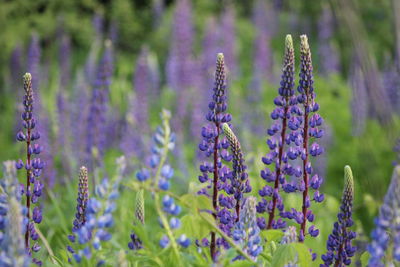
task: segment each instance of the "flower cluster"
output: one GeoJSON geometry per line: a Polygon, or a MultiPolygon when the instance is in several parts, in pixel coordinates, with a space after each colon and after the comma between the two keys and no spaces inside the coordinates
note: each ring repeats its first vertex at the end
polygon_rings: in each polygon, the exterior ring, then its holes
{"type": "MultiPolygon", "coordinates": [[[[79,177],[78,194],[75,218],[73,222],[73,225],[72,232],[76,232],[77,231],[85,224],[86,220],[86,211],[88,204],[89,195],[88,184],[88,173],[87,168],[83,166],[80,168],[79,177]]],[[[70,237],[71,240],[75,237],[70,237]]]]}
{"type": "Polygon", "coordinates": [[[190,100],[190,95],[188,90],[193,84],[193,52],[194,30],[192,19],[192,10],[191,1],[187,0],[176,1],[176,7],[174,13],[174,19],[172,27],[171,42],[172,42],[166,64],[166,78],[168,86],[177,92],[177,105],[173,123],[177,133],[181,133],[183,130],[183,122],[187,117],[190,100]]]}
{"type": "MultiPolygon", "coordinates": [[[[260,232],[260,230],[257,224],[256,215],[256,207],[257,201],[255,197],[247,197],[240,213],[240,219],[235,225],[232,236],[233,236],[234,241],[241,245],[244,250],[252,259],[256,260],[258,256],[262,251],[260,232]]],[[[243,256],[239,256],[235,259],[243,259],[243,256]]]]}
{"type": "MultiPolygon", "coordinates": [[[[267,168],[261,172],[261,177],[268,182],[274,183],[274,187],[266,186],[259,191],[260,196],[273,198],[269,201],[263,198],[256,208],[259,213],[269,212],[268,224],[262,217],[258,221],[260,228],[275,229],[285,227],[286,223],[282,218],[292,219],[300,225],[299,236],[299,242],[303,241],[305,236],[306,222],[313,222],[314,216],[310,209],[311,201],[320,202],[324,200],[324,195],[319,193],[318,189],[322,183],[322,178],[313,171],[309,155],[316,157],[323,153],[322,147],[315,142],[311,143],[311,139],[322,138],[323,131],[320,127],[323,121],[320,115],[316,113],[319,107],[315,100],[315,94],[313,86],[313,70],[310,49],[308,43],[307,36],[301,35],[301,53],[300,78],[296,96],[294,89],[294,52],[291,35],[286,36],[286,51],[281,86],[278,91],[280,95],[273,102],[278,106],[271,114],[271,119],[278,120],[267,132],[272,137],[267,140],[270,151],[262,160],[265,165],[275,164],[274,172],[267,168]],[[298,192],[302,193],[302,208],[299,212],[293,208],[289,211],[284,211],[284,205],[279,192],[280,188],[287,193],[298,192]],[[281,219],[275,220],[275,213],[276,207],[280,212],[281,219]],[[312,200],[309,195],[310,186],[315,191],[312,200]],[[292,162],[297,161],[303,163],[296,167],[292,162]]],[[[312,224],[308,229],[308,234],[315,237],[320,233],[312,224]]]]}
{"type": "MultiPolygon", "coordinates": [[[[313,84],[313,70],[310,47],[309,48],[308,39],[306,35],[302,35],[300,48],[301,52],[301,61],[299,85],[297,89],[299,93],[297,100],[300,105],[303,105],[303,127],[301,132],[302,134],[302,148],[298,152],[303,164],[303,180],[299,189],[303,194],[302,217],[301,227],[298,240],[303,241],[304,239],[307,220],[312,223],[315,217],[310,209],[309,187],[315,190],[312,201],[313,200],[318,203],[323,201],[324,195],[319,193],[318,189],[322,183],[322,178],[317,174],[313,172],[309,155],[316,157],[323,153],[323,149],[318,143],[314,142],[310,144],[312,139],[320,139],[323,135],[323,130],[320,128],[323,122],[322,117],[316,112],[319,110],[319,106],[315,101],[316,93],[315,95],[313,84]]],[[[319,234],[319,230],[312,224],[308,229],[308,233],[314,237],[319,234]]]]}
{"type": "Polygon", "coordinates": [[[102,166],[102,160],[107,140],[106,139],[106,116],[108,107],[109,89],[111,82],[112,70],[112,50],[110,42],[106,42],[105,51],[97,69],[97,75],[95,81],[94,79],[92,94],[90,102],[90,108],[87,119],[86,152],[86,162],[89,169],[93,168],[95,166],[102,166]]]}
{"type": "Polygon", "coordinates": [[[175,134],[170,130],[169,122],[171,115],[169,111],[163,110],[161,114],[161,118],[163,122],[162,126],[157,127],[156,131],[152,139],[153,143],[151,149],[151,155],[148,160],[148,167],[143,167],[136,173],[136,177],[138,181],[143,182],[147,181],[149,178],[154,177],[154,178],[151,182],[159,187],[159,189],[165,191],[170,188],[170,179],[174,176],[174,171],[172,167],[161,159],[165,158],[169,150],[173,150],[175,146],[175,142],[176,138],[175,134]]]}
{"type": "Polygon", "coordinates": [[[393,257],[396,261],[400,261],[400,224],[399,226],[400,218],[400,166],[397,165],[393,173],[390,185],[384,199],[384,202],[380,208],[379,216],[375,220],[375,228],[371,233],[372,241],[368,246],[367,250],[369,251],[370,255],[368,266],[387,266],[382,261],[389,246],[392,236],[393,248],[393,257]],[[390,231],[391,235],[388,235],[390,231]]]}
{"type": "Polygon", "coordinates": [[[15,266],[27,267],[29,264],[29,259],[26,254],[25,250],[23,237],[27,224],[27,220],[24,207],[20,204],[21,192],[16,173],[15,162],[13,161],[7,161],[3,163],[4,177],[1,181],[0,188],[2,193],[0,193],[0,266],[10,267],[15,266]]]}
{"type": "Polygon", "coordinates": [[[352,172],[350,166],[345,166],[344,173],[345,171],[345,184],[340,209],[340,211],[337,216],[339,221],[334,223],[333,232],[329,235],[327,243],[327,253],[321,256],[324,263],[321,267],[334,265],[335,266],[339,266],[350,265],[351,261],[351,257],[355,254],[356,247],[352,246],[352,239],[356,238],[356,233],[349,229],[353,224],[352,215],[352,211],[354,195],[354,185],[352,172]]]}
{"type": "MultiPolygon", "coordinates": [[[[119,196],[119,186],[126,168],[126,161],[124,157],[121,157],[116,160],[117,166],[117,176],[110,182],[106,177],[102,182],[96,186],[95,191],[96,197],[92,197],[88,199],[86,210],[86,220],[75,233],[76,237],[70,234],[69,238],[72,243],[77,243],[75,249],[71,246],[67,246],[68,253],[71,253],[76,262],[80,263],[83,258],[90,259],[94,252],[92,248],[96,251],[102,250],[101,242],[105,242],[110,240],[112,236],[108,229],[114,225],[113,213],[116,208],[116,200],[119,196]]],[[[97,263],[103,263],[105,259],[96,259],[97,263]]]]}
{"type": "Polygon", "coordinates": [[[257,213],[263,213],[267,212],[269,215],[268,224],[262,216],[258,221],[260,229],[283,228],[287,225],[282,219],[275,220],[275,212],[276,208],[282,213],[284,209],[283,200],[279,193],[280,184],[284,188],[285,192],[292,192],[296,190],[296,184],[292,183],[286,183],[285,175],[293,175],[300,177],[301,171],[292,167],[289,163],[289,160],[294,160],[298,157],[296,148],[290,147],[285,153],[284,146],[294,143],[296,145],[301,143],[296,138],[294,131],[298,130],[301,122],[296,118],[296,114],[298,115],[299,111],[296,105],[297,101],[294,90],[294,49],[291,35],[287,35],[285,42],[285,52],[282,77],[281,80],[281,86],[278,91],[280,95],[275,98],[274,102],[277,107],[271,112],[271,117],[275,122],[267,131],[270,137],[267,141],[270,151],[266,156],[262,158],[262,162],[267,166],[276,165],[273,171],[268,167],[261,171],[261,176],[266,182],[274,184],[271,186],[267,185],[259,191],[259,195],[264,199],[257,204],[257,213]],[[271,197],[270,201],[266,201],[265,197],[271,197]]]}
{"type": "Polygon", "coordinates": [[[223,123],[222,127],[224,132],[228,139],[233,156],[232,165],[233,171],[230,177],[231,183],[226,189],[227,193],[233,196],[235,200],[236,222],[239,220],[240,216],[241,201],[243,198],[243,193],[249,193],[251,190],[250,182],[246,170],[247,166],[245,164],[239,141],[227,123],[223,123]]]}
{"type": "Polygon", "coordinates": [[[149,134],[149,113],[150,97],[155,94],[155,87],[151,80],[152,78],[152,73],[149,64],[149,59],[148,50],[145,46],[141,51],[141,52],[137,62],[133,80],[133,86],[135,93],[131,100],[131,107],[126,116],[125,122],[126,132],[122,137],[121,148],[127,157],[135,155],[139,157],[143,157],[147,137],[149,134]],[[139,143],[138,140],[142,140],[139,143]]]}
{"type": "MultiPolygon", "coordinates": [[[[205,156],[212,158],[212,162],[205,162],[199,166],[202,173],[199,177],[199,182],[207,184],[207,188],[204,188],[198,193],[210,196],[208,189],[211,189],[211,196],[214,210],[213,214],[219,224],[220,228],[229,235],[236,219],[236,215],[230,211],[235,206],[233,198],[219,193],[219,191],[225,190],[228,194],[232,188],[229,184],[232,175],[232,171],[222,163],[222,159],[227,162],[232,161],[233,157],[228,151],[229,145],[228,139],[220,137],[222,123],[227,123],[231,121],[231,115],[226,113],[227,107],[226,85],[225,76],[224,55],[220,52],[217,57],[215,76],[215,84],[214,84],[212,100],[209,104],[209,111],[205,118],[210,122],[207,126],[203,127],[201,132],[203,139],[199,146],[200,151],[204,152],[205,156]],[[213,175],[213,178],[209,177],[209,173],[213,175]]],[[[216,255],[216,248],[217,240],[214,232],[212,231],[210,247],[213,260],[216,255]]],[[[226,245],[221,238],[217,243],[226,245]]]]}
{"type": "MultiPolygon", "coordinates": [[[[32,252],[36,252],[39,251],[40,247],[36,241],[37,241],[39,237],[35,229],[34,223],[39,224],[42,220],[42,213],[39,206],[35,206],[31,215],[31,204],[37,204],[38,200],[42,193],[43,185],[39,179],[45,164],[37,156],[42,152],[42,148],[38,143],[32,143],[40,138],[40,133],[34,130],[37,122],[33,116],[33,103],[34,101],[32,85],[32,77],[30,73],[26,73],[24,76],[24,87],[25,93],[23,101],[24,111],[22,114],[23,126],[25,129],[18,132],[16,137],[18,141],[26,143],[26,161],[24,162],[20,159],[16,164],[17,169],[22,169],[25,165],[26,175],[26,187],[24,191],[26,198],[26,203],[28,223],[25,234],[25,246],[30,256],[32,252]],[[31,247],[30,245],[30,239],[35,242],[31,247]]],[[[33,261],[39,265],[41,265],[40,260],[33,259],[33,261]]]]}

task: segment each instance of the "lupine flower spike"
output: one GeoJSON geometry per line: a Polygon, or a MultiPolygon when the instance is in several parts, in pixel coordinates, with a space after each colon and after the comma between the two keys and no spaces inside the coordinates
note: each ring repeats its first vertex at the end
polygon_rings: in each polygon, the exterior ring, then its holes
{"type": "Polygon", "coordinates": [[[73,223],[73,232],[75,232],[79,230],[85,223],[87,221],[86,216],[86,211],[89,197],[88,178],[88,172],[86,167],[82,166],[80,169],[79,176],[78,196],[77,198],[76,217],[73,223]]]}
{"type": "MultiPolygon", "coordinates": [[[[301,243],[304,239],[307,221],[313,222],[314,216],[310,209],[311,203],[310,205],[311,200],[309,196],[309,191],[311,188],[315,190],[313,200],[318,203],[323,201],[324,195],[319,193],[318,189],[322,183],[322,178],[313,172],[309,155],[316,157],[322,154],[323,150],[321,146],[315,142],[310,144],[312,139],[320,139],[323,135],[323,130],[319,127],[322,125],[323,121],[322,117],[316,113],[319,109],[319,105],[315,101],[316,93],[315,95],[313,84],[313,70],[310,47],[309,47],[307,35],[302,35],[300,48],[301,52],[301,60],[299,85],[297,89],[299,93],[297,98],[299,105],[302,105],[304,109],[301,115],[303,121],[302,136],[297,138],[302,138],[302,146],[299,151],[302,162],[302,169],[303,179],[299,191],[302,191],[303,195],[303,200],[301,220],[297,222],[300,224],[299,240],[301,243]]],[[[315,237],[319,234],[319,230],[312,225],[308,228],[308,232],[311,236],[315,237]]]]}
{"type": "MultiPolygon", "coordinates": [[[[29,255],[31,255],[32,251],[37,252],[41,247],[35,242],[31,247],[30,243],[30,239],[33,241],[37,241],[39,237],[36,232],[34,224],[39,224],[42,220],[42,213],[40,207],[36,206],[31,214],[31,205],[36,204],[42,193],[43,185],[39,179],[45,164],[39,158],[33,156],[40,154],[43,148],[38,144],[33,144],[34,141],[40,138],[39,132],[34,132],[36,121],[33,115],[33,108],[34,98],[32,86],[32,77],[30,73],[26,73],[24,76],[24,87],[25,93],[23,101],[24,111],[22,114],[23,125],[25,130],[17,133],[17,140],[26,143],[26,160],[25,164],[21,159],[16,163],[17,170],[25,166],[26,172],[26,188],[25,188],[27,216],[28,222],[25,233],[25,247],[29,255]]],[[[41,261],[33,258],[33,262],[41,266],[41,261]]]]}
{"type": "Polygon", "coordinates": [[[371,233],[372,240],[367,249],[370,255],[368,266],[377,266],[375,267],[392,266],[389,262],[393,260],[400,261],[400,228],[399,224],[400,220],[400,166],[397,165],[393,173],[390,185],[384,199],[384,202],[380,208],[379,215],[375,220],[375,228],[371,233]],[[385,257],[385,253],[389,250],[390,241],[393,241],[393,246],[392,259],[385,257]],[[383,261],[384,257],[386,260],[386,266],[383,261]]]}
{"type": "Polygon", "coordinates": [[[231,176],[231,183],[228,194],[233,194],[236,201],[235,205],[236,215],[236,222],[238,221],[240,216],[241,200],[243,200],[243,193],[247,193],[251,191],[251,187],[248,179],[248,175],[246,171],[246,166],[244,160],[243,155],[239,141],[227,123],[224,123],[222,126],[224,132],[230,144],[231,149],[233,156],[233,172],[231,176]]]}
{"type": "MultiPolygon", "coordinates": [[[[135,220],[134,225],[137,221],[143,224],[145,223],[145,218],[144,197],[144,193],[143,188],[142,190],[138,191],[136,197],[135,218],[135,220]]],[[[142,242],[137,235],[133,232],[132,232],[130,236],[131,240],[128,244],[129,249],[134,250],[138,250],[142,248],[143,248],[142,242]]]]}
{"type": "MultiPolygon", "coordinates": [[[[212,100],[209,104],[209,111],[205,118],[210,122],[207,126],[202,128],[202,134],[203,140],[199,145],[199,149],[205,153],[206,157],[212,157],[212,162],[206,162],[199,166],[202,173],[199,177],[199,182],[208,184],[207,188],[202,189],[199,193],[210,197],[207,189],[211,189],[211,196],[214,210],[213,213],[214,218],[221,223],[220,226],[228,235],[234,223],[234,217],[229,210],[234,208],[233,199],[218,194],[219,191],[226,188],[227,182],[231,174],[230,169],[222,164],[222,159],[229,161],[233,158],[227,151],[230,143],[225,139],[220,139],[222,123],[227,123],[231,121],[231,115],[226,113],[227,107],[224,55],[220,52],[217,56],[215,79],[212,100]],[[212,179],[209,178],[209,173],[214,175],[212,179]]],[[[210,251],[213,260],[216,256],[216,235],[213,231],[211,234],[210,251]]]]}
{"type": "MultiPolygon", "coordinates": [[[[74,260],[78,263],[82,262],[82,258],[90,259],[96,251],[102,250],[102,242],[106,242],[110,240],[112,236],[108,229],[114,225],[113,213],[116,208],[116,200],[119,195],[119,190],[120,184],[126,169],[126,161],[124,157],[121,157],[116,159],[117,169],[117,174],[111,182],[107,179],[103,179],[101,183],[96,186],[95,191],[96,197],[91,197],[87,203],[85,222],[75,233],[77,237],[74,247],[70,246],[67,247],[68,252],[73,256],[74,260]]],[[[96,259],[98,267],[99,266],[104,263],[105,260],[100,253],[96,259]]],[[[75,239],[69,239],[74,243],[75,239]]]]}
{"type": "Polygon", "coordinates": [[[345,184],[339,213],[337,214],[338,221],[334,223],[332,234],[329,235],[327,243],[327,253],[321,256],[324,263],[320,265],[321,267],[334,265],[335,267],[349,265],[351,264],[351,257],[355,254],[356,248],[352,244],[352,239],[356,238],[356,233],[349,229],[353,224],[352,213],[354,194],[354,185],[352,172],[350,166],[345,166],[344,171],[345,184]]]}
{"type": "MultiPolygon", "coordinates": [[[[233,239],[239,244],[240,244],[253,260],[256,260],[258,256],[262,251],[260,232],[260,230],[257,224],[256,215],[256,211],[257,199],[254,197],[247,197],[244,204],[241,209],[240,218],[238,222],[237,222],[233,231],[233,239]]],[[[243,259],[243,256],[239,256],[235,259],[243,259]]]]}
{"type": "Polygon", "coordinates": [[[270,151],[266,156],[262,158],[262,162],[267,166],[272,164],[276,165],[273,171],[268,167],[261,171],[261,176],[266,182],[274,184],[271,186],[267,185],[259,191],[259,195],[264,199],[257,205],[257,213],[269,213],[268,224],[263,217],[258,219],[258,224],[261,229],[272,229],[284,228],[287,224],[281,219],[275,219],[276,208],[283,213],[284,206],[279,191],[281,185],[287,193],[294,192],[297,186],[286,182],[285,176],[294,174],[299,177],[298,171],[293,169],[288,161],[297,159],[297,152],[293,147],[289,147],[285,153],[284,149],[285,145],[289,145],[292,143],[298,144],[297,140],[292,141],[293,134],[300,126],[301,122],[295,115],[301,114],[296,105],[297,101],[294,90],[294,52],[293,43],[291,35],[287,35],[285,42],[285,53],[283,67],[283,72],[281,78],[281,86],[278,91],[279,95],[274,101],[276,107],[271,114],[271,118],[276,122],[269,128],[267,132],[270,137],[267,141],[270,151]],[[271,197],[271,201],[267,201],[265,197],[271,197]]]}
{"type": "Polygon", "coordinates": [[[4,177],[0,181],[0,266],[9,267],[18,266],[25,267],[29,266],[29,259],[27,256],[24,245],[24,237],[27,221],[24,213],[24,209],[20,202],[21,198],[21,191],[17,179],[15,163],[14,161],[7,161],[3,163],[3,171],[4,177]]]}

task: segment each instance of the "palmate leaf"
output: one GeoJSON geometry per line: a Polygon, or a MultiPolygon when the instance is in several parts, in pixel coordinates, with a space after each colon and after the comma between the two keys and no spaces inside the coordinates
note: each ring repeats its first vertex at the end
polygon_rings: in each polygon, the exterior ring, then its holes
{"type": "Polygon", "coordinates": [[[312,258],[307,246],[301,243],[291,243],[289,244],[285,244],[278,247],[274,254],[272,259],[271,266],[278,267],[283,267],[289,263],[295,263],[303,267],[307,267],[311,266],[312,258]]]}
{"type": "Polygon", "coordinates": [[[204,239],[202,238],[207,237],[212,230],[212,227],[205,223],[203,221],[199,216],[195,215],[186,215],[181,218],[181,224],[182,224],[180,228],[176,230],[177,235],[185,234],[190,237],[199,240],[204,239]]]}
{"type": "Polygon", "coordinates": [[[179,200],[185,205],[189,207],[190,207],[190,211],[194,213],[194,214],[197,213],[197,209],[206,210],[213,210],[212,204],[210,198],[207,197],[203,195],[191,194],[186,194],[179,198],[179,200]]]}

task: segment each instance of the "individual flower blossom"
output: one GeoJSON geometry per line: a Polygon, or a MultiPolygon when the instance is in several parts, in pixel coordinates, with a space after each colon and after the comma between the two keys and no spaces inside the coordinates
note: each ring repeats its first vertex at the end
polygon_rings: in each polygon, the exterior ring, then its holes
{"type": "Polygon", "coordinates": [[[257,206],[257,213],[268,213],[268,223],[262,216],[258,221],[260,229],[276,229],[283,228],[287,225],[281,218],[277,219],[275,217],[277,208],[281,215],[285,215],[283,201],[279,191],[281,188],[288,193],[296,191],[298,188],[296,183],[287,181],[285,176],[294,176],[297,178],[301,176],[301,170],[291,165],[289,161],[293,161],[297,159],[299,155],[297,148],[301,141],[297,132],[301,125],[302,121],[300,117],[296,116],[302,114],[298,107],[294,89],[294,52],[292,39],[291,35],[287,35],[285,42],[285,53],[283,67],[283,72],[281,78],[281,86],[278,91],[279,95],[274,101],[276,107],[271,114],[271,118],[275,121],[267,132],[269,136],[267,143],[270,150],[261,160],[267,167],[261,171],[261,178],[268,183],[272,183],[272,186],[268,185],[265,186],[258,192],[262,199],[257,206]],[[271,172],[270,165],[274,165],[274,169],[271,172]]]}
{"type": "MultiPolygon", "coordinates": [[[[136,197],[135,218],[136,219],[134,223],[135,225],[136,221],[137,221],[144,225],[145,221],[145,217],[144,198],[143,196],[145,191],[141,190],[137,193],[136,197]]],[[[132,232],[130,236],[131,240],[128,244],[128,248],[132,250],[138,250],[143,248],[142,242],[137,235],[133,232],[132,232]]]]}
{"type": "MultiPolygon", "coordinates": [[[[43,185],[40,180],[40,177],[45,164],[38,156],[42,151],[42,147],[38,144],[34,142],[40,138],[40,133],[34,130],[36,125],[36,121],[33,115],[33,111],[34,95],[32,87],[32,77],[30,73],[26,73],[24,76],[24,88],[25,94],[23,99],[24,111],[22,114],[23,126],[25,130],[22,130],[18,132],[16,137],[18,141],[26,143],[26,161],[19,160],[16,166],[20,169],[25,165],[26,175],[26,186],[25,190],[26,200],[26,209],[27,211],[26,216],[28,221],[25,232],[25,248],[31,256],[32,251],[37,252],[39,247],[36,242],[39,239],[35,229],[34,223],[40,223],[42,219],[41,210],[38,205],[33,209],[33,213],[31,218],[31,206],[38,203],[38,199],[42,193],[43,185]],[[31,247],[30,242],[31,240],[35,242],[31,247]]],[[[40,261],[36,259],[32,260],[39,265],[41,265],[40,261]]]]}
{"type": "MultiPolygon", "coordinates": [[[[3,172],[4,178],[0,180],[0,187],[1,191],[0,196],[0,266],[10,267],[14,266],[29,267],[29,259],[24,246],[24,238],[23,238],[26,227],[27,221],[24,208],[20,203],[21,195],[20,187],[17,179],[15,163],[14,161],[7,161],[3,163],[3,172]]],[[[36,244],[35,248],[40,246],[36,244]]],[[[40,263],[37,259],[36,262],[40,263]]]]}
{"type": "MultiPolygon", "coordinates": [[[[302,163],[302,172],[303,180],[299,190],[303,195],[303,201],[301,214],[293,214],[297,223],[300,224],[299,241],[302,242],[306,234],[306,225],[307,221],[312,222],[314,217],[312,211],[309,209],[311,205],[311,201],[318,203],[323,201],[324,195],[320,194],[318,190],[322,183],[322,177],[318,174],[314,172],[311,163],[309,156],[316,157],[323,153],[323,149],[315,140],[323,137],[323,131],[321,128],[323,121],[322,117],[317,112],[320,106],[315,102],[316,95],[314,91],[313,70],[310,47],[309,48],[308,40],[306,35],[301,35],[301,54],[300,77],[298,89],[299,94],[296,101],[303,107],[303,112],[298,116],[302,118],[303,124],[300,138],[302,142],[299,152],[302,163]],[[310,197],[309,192],[311,188],[315,190],[313,198],[310,197]]],[[[319,230],[313,225],[308,228],[308,234],[314,237],[319,234],[319,230]]]]}
{"type": "MultiPolygon", "coordinates": [[[[96,185],[95,192],[95,197],[88,198],[85,216],[85,223],[75,232],[76,238],[70,238],[71,246],[67,246],[67,250],[72,256],[77,263],[81,262],[83,258],[90,258],[96,254],[96,251],[102,250],[102,242],[106,242],[110,240],[112,236],[109,230],[114,224],[113,212],[116,210],[116,200],[119,196],[119,190],[122,179],[126,169],[126,161],[124,157],[121,157],[116,159],[117,169],[117,175],[110,181],[105,177],[100,184],[96,185]]],[[[95,257],[99,265],[104,260],[99,254],[99,258],[95,257]]],[[[72,261],[72,257],[68,260],[72,261]]]]}
{"type": "MultiPolygon", "coordinates": [[[[199,146],[199,150],[203,152],[206,158],[211,158],[211,162],[206,161],[200,165],[201,174],[199,177],[199,181],[206,184],[208,188],[204,188],[198,192],[211,197],[213,206],[213,215],[222,230],[229,234],[234,224],[236,214],[231,214],[232,204],[223,201],[219,203],[219,191],[225,190],[229,189],[229,183],[232,173],[230,169],[222,163],[222,160],[228,162],[232,160],[232,155],[228,153],[229,143],[226,138],[221,138],[221,127],[223,123],[227,123],[231,121],[231,115],[226,112],[227,107],[226,84],[225,77],[224,54],[218,53],[217,58],[215,77],[215,83],[213,91],[212,101],[208,104],[209,110],[205,118],[210,122],[206,126],[202,128],[201,134],[203,139],[199,146]],[[209,193],[207,189],[211,189],[209,193]]],[[[213,260],[215,260],[216,254],[216,234],[212,231],[211,236],[210,249],[213,260]]],[[[222,239],[219,244],[225,243],[222,239]]]]}
{"type": "Polygon", "coordinates": [[[89,170],[96,166],[102,166],[103,162],[104,149],[106,145],[106,129],[109,95],[109,91],[113,69],[112,68],[112,50],[110,42],[106,42],[104,53],[97,69],[97,76],[94,82],[87,121],[86,140],[86,161],[88,164],[89,170]]]}
{"type": "Polygon", "coordinates": [[[389,187],[385,196],[384,201],[379,210],[379,216],[375,220],[375,229],[371,232],[372,242],[368,245],[367,249],[370,254],[370,257],[368,262],[368,266],[374,266],[381,267],[390,265],[390,260],[400,261],[400,242],[399,238],[400,234],[400,185],[400,167],[398,164],[394,170],[389,187]],[[389,244],[393,243],[392,259],[384,256],[389,249],[389,244]],[[386,258],[387,262],[383,262],[384,257],[386,258]]]}
{"type": "MultiPolygon", "coordinates": [[[[257,201],[255,197],[249,197],[245,199],[245,202],[241,209],[240,217],[233,230],[232,236],[235,242],[239,244],[242,248],[253,260],[257,260],[258,255],[262,252],[263,249],[261,245],[260,229],[258,226],[256,218],[256,209],[257,201]]],[[[244,256],[238,256],[234,259],[244,259],[244,256]]]]}
{"type": "Polygon", "coordinates": [[[352,172],[350,166],[345,166],[344,171],[345,184],[341,202],[340,211],[337,216],[338,221],[334,223],[332,234],[329,235],[327,243],[327,253],[321,256],[324,263],[320,265],[321,267],[334,265],[335,266],[351,265],[351,257],[354,256],[356,249],[352,244],[352,239],[356,238],[356,233],[349,229],[354,223],[352,217],[352,213],[354,194],[354,185],[352,172]]]}
{"type": "MultiPolygon", "coordinates": [[[[232,174],[230,178],[231,182],[227,193],[233,195],[235,199],[236,221],[238,221],[240,216],[240,212],[241,202],[243,199],[243,194],[251,192],[251,188],[250,183],[248,179],[248,175],[246,171],[247,166],[245,164],[243,155],[240,143],[236,136],[227,123],[223,123],[222,127],[224,132],[228,139],[233,156],[232,165],[233,170],[232,174]]],[[[222,195],[219,196],[223,197],[222,195]]]]}

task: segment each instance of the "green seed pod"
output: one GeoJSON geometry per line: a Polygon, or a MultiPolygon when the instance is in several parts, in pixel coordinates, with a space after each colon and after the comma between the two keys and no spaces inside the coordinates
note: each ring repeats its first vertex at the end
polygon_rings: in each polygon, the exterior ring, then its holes
{"type": "Polygon", "coordinates": [[[145,214],[144,197],[144,192],[142,188],[141,190],[137,192],[136,199],[135,216],[137,220],[144,224],[145,220],[145,214]]]}

